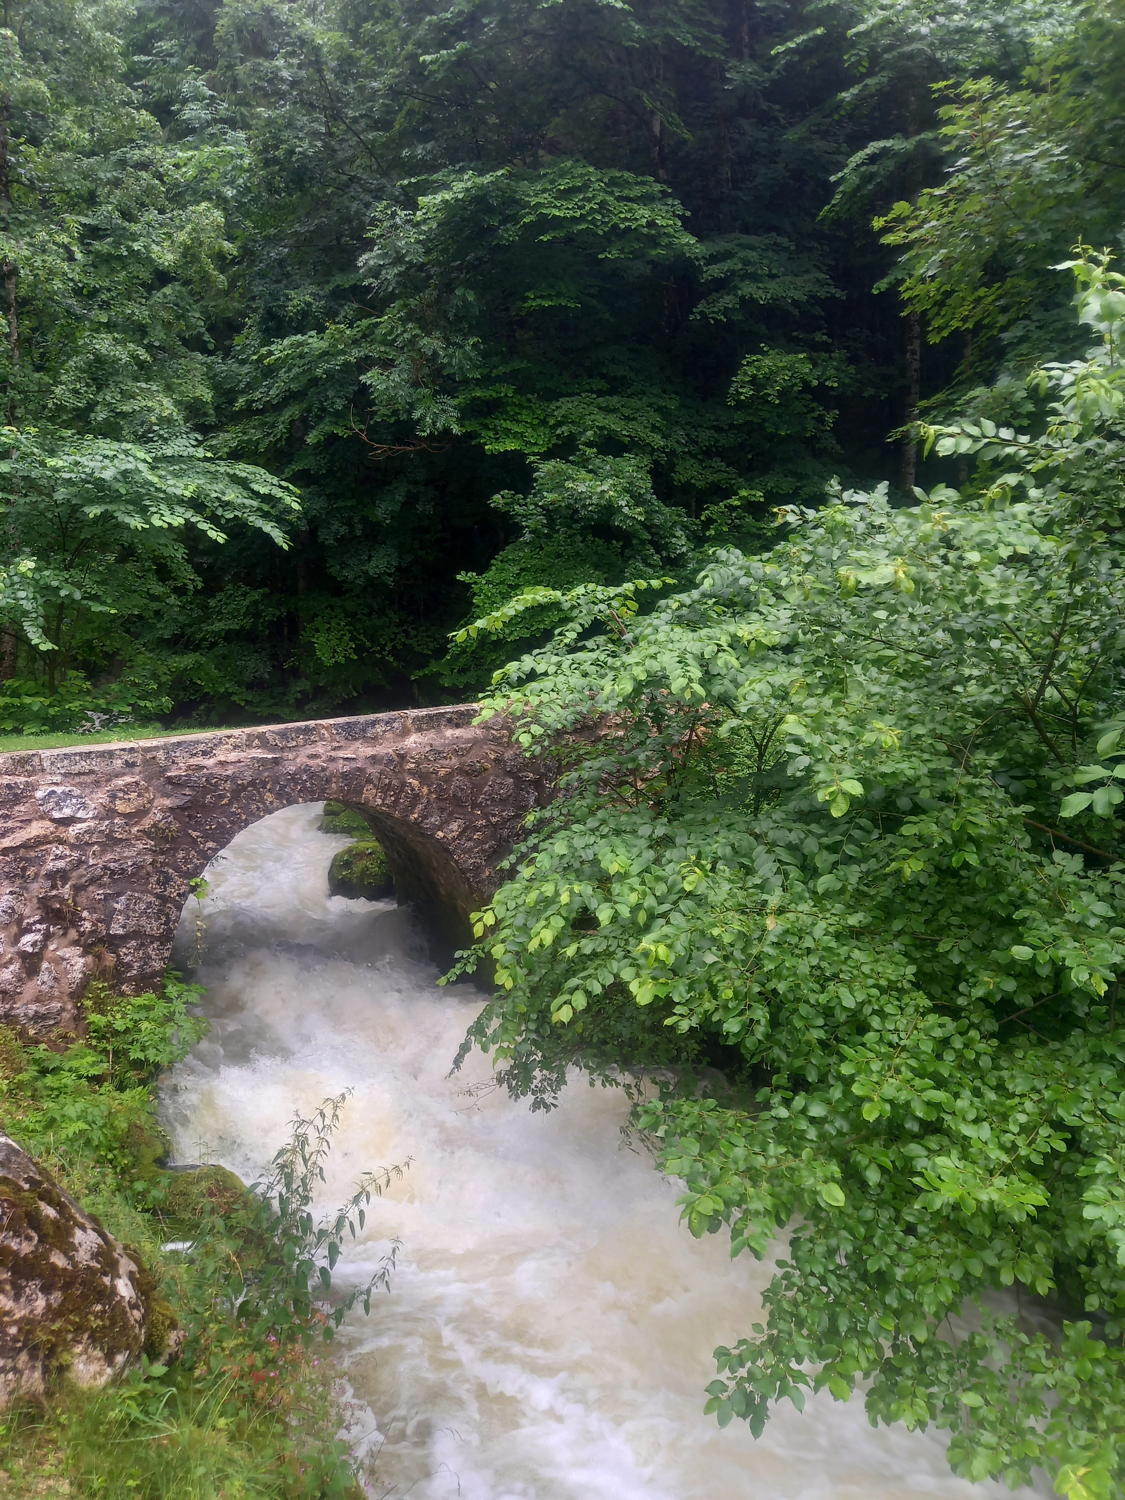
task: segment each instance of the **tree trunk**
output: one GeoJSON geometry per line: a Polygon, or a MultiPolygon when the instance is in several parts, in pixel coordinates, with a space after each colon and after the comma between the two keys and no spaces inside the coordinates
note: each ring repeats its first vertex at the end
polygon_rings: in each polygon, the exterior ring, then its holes
{"type": "Polygon", "coordinates": [[[15,633],[8,629],[0,629],[0,683],[8,681],[15,676],[17,671],[18,651],[19,642],[15,633]]]}
{"type": "MultiPolygon", "coordinates": [[[[658,182],[668,183],[668,174],[666,156],[665,127],[660,108],[655,104],[649,107],[648,122],[653,175],[658,182]]],[[[653,64],[651,75],[651,87],[654,100],[660,100],[663,95],[664,73],[664,57],[658,53],[653,64]]]]}
{"type": "MultiPolygon", "coordinates": [[[[5,305],[5,317],[10,364],[7,386],[6,419],[9,426],[16,425],[15,388],[15,376],[20,364],[21,355],[18,298],[18,266],[7,257],[0,266],[0,278],[3,282],[5,305]]],[[[4,96],[0,101],[0,222],[6,235],[10,232],[12,203],[11,189],[10,118],[10,97],[4,96]]]]}
{"type": "MultiPolygon", "coordinates": [[[[9,353],[9,368],[4,408],[5,420],[9,426],[15,426],[17,418],[15,375],[19,367],[21,355],[18,298],[18,267],[8,258],[0,264],[0,274],[5,302],[4,312],[9,353]]],[[[6,234],[10,232],[11,210],[10,99],[6,94],[0,101],[0,224],[6,234]]],[[[0,625],[0,683],[15,677],[18,665],[19,635],[9,626],[0,625]]],[[[13,516],[10,507],[4,525],[6,540],[3,550],[13,556],[18,552],[18,538],[15,532],[13,516]]],[[[7,7],[3,18],[8,22],[7,7]]]]}
{"type": "Polygon", "coordinates": [[[905,392],[903,430],[900,452],[899,486],[905,493],[910,494],[916,481],[918,450],[918,442],[914,427],[918,419],[921,381],[922,324],[920,314],[914,311],[906,314],[905,333],[905,392]]]}

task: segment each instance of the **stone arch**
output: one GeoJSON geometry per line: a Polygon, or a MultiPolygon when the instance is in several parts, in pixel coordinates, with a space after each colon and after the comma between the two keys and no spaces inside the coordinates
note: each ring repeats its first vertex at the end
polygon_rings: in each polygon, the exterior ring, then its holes
{"type": "Polygon", "coordinates": [[[469,914],[479,906],[487,889],[472,881],[439,833],[387,809],[354,802],[345,797],[329,798],[362,813],[385,850],[399,901],[419,909],[443,959],[472,939],[469,914]]]}
{"type": "Polygon", "coordinates": [[[79,996],[91,979],[102,976],[127,993],[156,984],[166,965],[190,883],[241,829],[284,807],[332,798],[364,811],[385,841],[406,892],[463,917],[493,888],[497,861],[517,839],[526,811],[549,793],[542,771],[519,754],[501,725],[474,726],[475,708],[463,706],[83,749],[0,756],[0,811],[7,821],[0,848],[0,1019],[40,1037],[80,1028],[79,996]]]}

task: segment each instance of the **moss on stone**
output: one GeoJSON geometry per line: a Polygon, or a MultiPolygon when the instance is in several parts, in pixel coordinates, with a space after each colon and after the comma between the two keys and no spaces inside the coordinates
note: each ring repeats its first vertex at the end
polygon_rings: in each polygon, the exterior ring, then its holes
{"type": "Polygon", "coordinates": [[[7,1136],[0,1134],[0,1225],[4,1231],[0,1252],[5,1268],[0,1339],[0,1405],[25,1392],[34,1396],[50,1386],[61,1373],[70,1372],[83,1384],[101,1384],[142,1350],[147,1306],[139,1285],[143,1275],[136,1260],[43,1169],[7,1136]]]}
{"type": "Polygon", "coordinates": [[[184,1337],[179,1321],[171,1304],[166,1298],[155,1296],[147,1302],[148,1317],[146,1321],[145,1340],[142,1352],[152,1361],[166,1361],[176,1355],[184,1337]]]}
{"type": "Polygon", "coordinates": [[[328,878],[330,894],[353,899],[379,900],[393,897],[395,890],[386,853],[380,843],[369,838],[352,844],[337,853],[331,862],[328,878]]]}
{"type": "Polygon", "coordinates": [[[158,1278],[134,1246],[125,1244],[124,1249],[137,1265],[136,1286],[145,1308],[144,1342],[142,1348],[144,1355],[154,1361],[170,1359],[175,1356],[184,1341],[181,1326],[171,1303],[164,1294],[158,1278]]]}
{"type": "Polygon", "coordinates": [[[365,840],[371,839],[371,831],[367,820],[362,813],[338,801],[325,801],[323,814],[318,825],[320,831],[338,835],[348,835],[365,840]]]}
{"type": "Polygon", "coordinates": [[[122,1146],[131,1162],[135,1181],[149,1183],[163,1174],[161,1164],[170,1152],[170,1140],[151,1112],[135,1117],[129,1121],[122,1139],[122,1146]]]}
{"type": "Polygon", "coordinates": [[[160,1201],[159,1216],[163,1232],[171,1239],[191,1239],[197,1231],[202,1218],[215,1214],[226,1217],[245,1204],[251,1196],[250,1191],[236,1174],[221,1166],[212,1164],[189,1168],[167,1169],[160,1174],[160,1201]]]}

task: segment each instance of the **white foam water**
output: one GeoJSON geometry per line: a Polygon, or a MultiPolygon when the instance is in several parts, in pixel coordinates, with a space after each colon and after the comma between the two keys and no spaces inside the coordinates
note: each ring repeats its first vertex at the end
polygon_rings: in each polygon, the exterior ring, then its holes
{"type": "Polygon", "coordinates": [[[732,1262],[722,1236],[695,1242],[677,1220],[676,1190],[621,1133],[626,1111],[621,1093],[573,1082],[557,1112],[533,1114],[492,1087],[487,1060],[476,1055],[453,1077],[449,1065],[482,997],[467,986],[440,990],[405,910],[329,897],[325,871],[341,839],[318,832],[319,805],[278,812],[240,835],[209,870],[210,892],[185,912],[178,957],[206,986],[210,1034],[168,1078],[162,1103],[179,1161],[217,1160],[249,1180],[263,1172],[297,1111],[307,1116],[328,1096],[352,1089],[329,1161],[325,1207],[343,1202],[362,1171],[412,1161],[369,1212],[366,1230],[336,1268],[343,1281],[365,1279],[396,1238],[402,1243],[390,1293],[350,1317],[333,1348],[351,1393],[349,1437],[371,1459],[367,1493],[382,1500],[803,1500],[994,1500],[1008,1489],[958,1481],[947,1468],[940,1434],[869,1427],[860,1403],[812,1397],[803,1414],[782,1406],[757,1442],[739,1422],[721,1431],[702,1410],[715,1345],[737,1339],[761,1316],[760,1293],[770,1269],[744,1256],[732,1262]]]}

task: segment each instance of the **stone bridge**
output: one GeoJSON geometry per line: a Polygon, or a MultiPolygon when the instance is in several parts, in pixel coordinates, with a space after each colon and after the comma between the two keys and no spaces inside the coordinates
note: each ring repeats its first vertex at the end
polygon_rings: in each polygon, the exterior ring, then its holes
{"type": "Polygon", "coordinates": [[[271,812],[295,804],[337,799],[363,812],[386,847],[400,893],[463,920],[494,885],[496,863],[517,838],[526,812],[550,794],[543,770],[518,752],[499,723],[474,727],[475,707],[464,705],[96,746],[0,754],[0,1022],[45,1039],[79,1026],[78,998],[90,980],[102,977],[123,992],[138,992],[156,984],[166,966],[190,883],[239,831],[271,812]]]}

